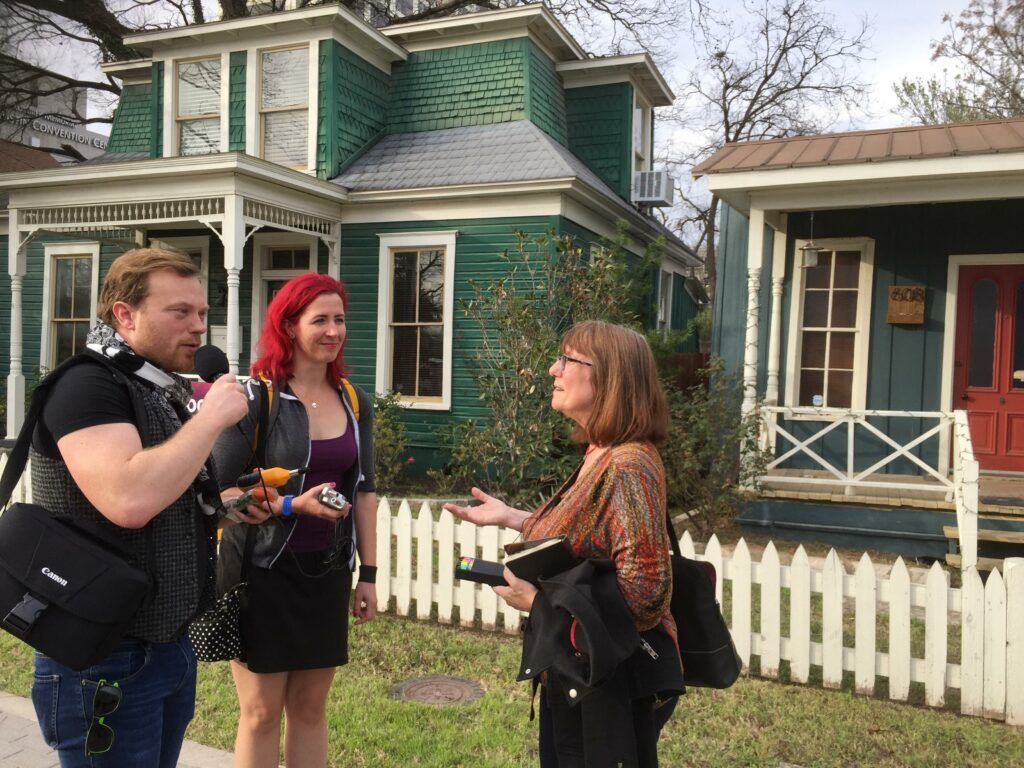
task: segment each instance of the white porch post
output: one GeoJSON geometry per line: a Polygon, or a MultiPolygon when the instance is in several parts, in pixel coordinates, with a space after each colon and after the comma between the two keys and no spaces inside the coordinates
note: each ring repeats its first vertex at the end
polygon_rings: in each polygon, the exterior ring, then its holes
{"type": "Polygon", "coordinates": [[[26,258],[22,248],[19,227],[19,210],[12,207],[9,211],[8,253],[8,271],[11,281],[11,306],[9,354],[10,360],[9,374],[7,378],[7,439],[15,439],[24,421],[25,380],[22,368],[23,357],[22,308],[23,282],[26,271],[26,258]]]}
{"type": "Polygon", "coordinates": [[[772,265],[772,293],[771,316],[767,370],[767,378],[765,399],[768,404],[777,405],[779,401],[782,312],[782,303],[786,256],[787,228],[785,215],[783,215],[781,229],[777,229],[774,233],[772,265]]]}
{"type": "Polygon", "coordinates": [[[239,295],[240,275],[243,265],[243,251],[245,240],[245,227],[243,211],[243,198],[239,195],[225,195],[224,217],[222,228],[222,237],[227,286],[227,354],[230,372],[237,375],[239,368],[240,344],[240,324],[239,295]]]}
{"type": "Polygon", "coordinates": [[[341,244],[341,223],[336,223],[332,228],[332,233],[333,241],[329,243],[328,275],[337,280],[340,280],[341,244]]]}
{"type": "Polygon", "coordinates": [[[751,207],[749,216],[747,261],[748,275],[748,295],[744,357],[744,394],[741,413],[745,416],[754,411],[757,397],[759,311],[759,296],[763,258],[763,246],[765,218],[763,209],[751,207]]]}

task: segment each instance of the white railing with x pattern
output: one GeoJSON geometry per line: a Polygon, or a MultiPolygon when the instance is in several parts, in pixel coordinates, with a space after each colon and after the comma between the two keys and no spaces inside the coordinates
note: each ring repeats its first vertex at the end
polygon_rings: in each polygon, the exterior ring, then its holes
{"type": "MultiPolygon", "coordinates": [[[[850,572],[833,550],[823,559],[811,559],[800,546],[785,563],[771,541],[756,561],[742,538],[727,554],[714,536],[699,553],[688,531],[680,538],[683,555],[712,562],[720,576],[716,587],[738,650],[749,672],[752,657],[759,657],[758,675],[772,679],[783,675],[782,661],[788,663],[788,679],[799,684],[819,684],[811,668],[820,668],[820,685],[839,689],[848,674],[857,693],[874,695],[880,679],[887,680],[887,698],[905,702],[920,695],[927,706],[944,707],[949,690],[959,690],[961,712],[1024,725],[1024,612],[1010,608],[1024,604],[1024,559],[1007,559],[1004,574],[993,572],[984,584],[974,567],[963,571],[961,588],[950,586],[949,572],[937,563],[926,571],[911,572],[900,557],[881,576],[866,552],[850,572]],[[960,635],[959,659],[954,640],[960,635]]],[[[402,615],[428,620],[435,609],[438,622],[516,632],[522,615],[504,605],[489,587],[453,578],[455,561],[462,556],[499,560],[500,545],[519,536],[514,530],[472,526],[422,501],[415,516],[407,500],[399,503],[396,515],[386,498],[378,506],[378,596],[381,606],[402,615]]]]}
{"type": "Polygon", "coordinates": [[[954,490],[954,482],[944,471],[941,450],[935,451],[937,458],[936,464],[928,463],[913,451],[934,438],[941,447],[953,424],[953,413],[926,411],[828,409],[808,407],[788,407],[764,405],[760,407],[762,431],[761,445],[774,453],[767,466],[768,473],[759,479],[763,482],[844,487],[847,494],[852,494],[859,488],[879,488],[917,490],[934,490],[951,496],[954,490]],[[868,420],[873,419],[911,419],[936,423],[927,425],[909,441],[902,443],[894,439],[868,420]],[[770,474],[772,470],[782,468],[793,457],[805,457],[829,474],[824,477],[806,477],[790,475],[770,474]],[[846,431],[846,451],[840,451],[842,461],[823,456],[813,447],[817,441],[842,428],[846,431]],[[897,460],[909,462],[922,475],[924,482],[902,482],[879,474],[897,460]],[[888,452],[866,467],[858,468],[857,453],[858,436],[866,438],[888,452]],[[813,425],[808,436],[795,436],[793,427],[780,424],[781,420],[813,425]]]}

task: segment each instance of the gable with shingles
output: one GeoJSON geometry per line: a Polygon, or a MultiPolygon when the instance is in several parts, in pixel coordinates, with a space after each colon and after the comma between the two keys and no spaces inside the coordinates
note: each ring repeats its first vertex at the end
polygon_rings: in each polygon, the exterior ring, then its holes
{"type": "Polygon", "coordinates": [[[149,153],[151,138],[151,94],[152,88],[149,82],[124,86],[113,120],[107,148],[107,153],[140,152],[149,153]]]}

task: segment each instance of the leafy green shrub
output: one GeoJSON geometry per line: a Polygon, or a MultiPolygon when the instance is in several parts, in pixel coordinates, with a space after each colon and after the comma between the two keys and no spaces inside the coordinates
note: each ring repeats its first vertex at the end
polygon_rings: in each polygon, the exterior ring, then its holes
{"type": "Polygon", "coordinates": [[[376,486],[381,493],[393,493],[403,474],[410,459],[407,455],[407,438],[406,429],[402,416],[404,408],[396,391],[383,395],[373,394],[374,418],[373,431],[375,456],[374,465],[376,486]]]}
{"type": "Polygon", "coordinates": [[[764,474],[769,455],[758,447],[759,421],[756,411],[744,417],[741,413],[742,381],[725,373],[721,359],[713,358],[704,373],[704,384],[684,391],[667,382],[665,387],[670,413],[669,437],[661,451],[666,471],[669,510],[688,512],[693,527],[703,536],[708,536],[734,517],[740,504],[755,486],[757,478],[764,474]]]}

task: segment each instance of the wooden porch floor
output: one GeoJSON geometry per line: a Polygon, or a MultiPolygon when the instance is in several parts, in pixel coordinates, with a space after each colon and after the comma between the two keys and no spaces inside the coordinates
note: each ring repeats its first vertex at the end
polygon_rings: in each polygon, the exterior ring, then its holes
{"type": "MultiPolygon", "coordinates": [[[[883,479],[895,482],[922,485],[921,489],[855,488],[852,495],[847,495],[842,485],[831,487],[813,483],[803,484],[791,482],[773,484],[771,478],[775,476],[825,478],[831,476],[826,471],[774,469],[763,481],[758,495],[763,498],[790,499],[830,503],[876,505],[955,511],[955,502],[951,499],[947,500],[944,493],[919,476],[897,475],[874,476],[874,480],[883,479]]],[[[983,474],[980,479],[980,498],[979,513],[989,515],[1024,517],[1024,476],[1000,476],[983,474]]]]}

